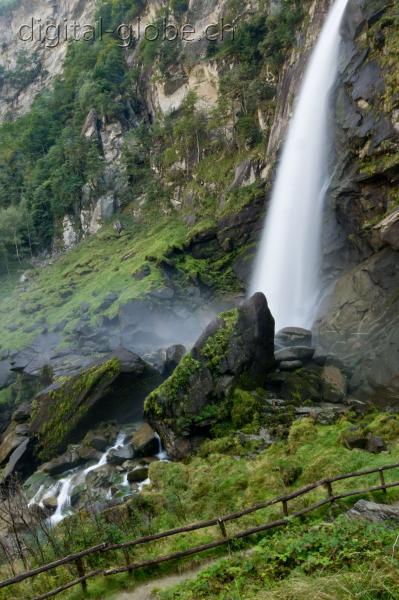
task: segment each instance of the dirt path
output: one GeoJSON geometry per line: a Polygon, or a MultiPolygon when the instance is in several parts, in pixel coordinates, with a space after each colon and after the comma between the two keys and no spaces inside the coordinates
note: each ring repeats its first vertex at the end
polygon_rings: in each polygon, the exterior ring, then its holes
{"type": "Polygon", "coordinates": [[[187,571],[179,575],[173,575],[165,577],[159,579],[140,586],[131,592],[124,592],[116,596],[111,600],[154,600],[154,596],[152,594],[155,589],[165,591],[184,581],[195,577],[200,571],[206,567],[206,565],[202,565],[202,566],[192,570],[187,571]]]}

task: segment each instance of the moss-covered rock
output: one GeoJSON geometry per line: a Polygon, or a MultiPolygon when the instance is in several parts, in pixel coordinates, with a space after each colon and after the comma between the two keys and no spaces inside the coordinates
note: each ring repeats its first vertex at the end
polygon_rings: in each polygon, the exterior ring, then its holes
{"type": "MultiPolygon", "coordinates": [[[[230,417],[232,404],[231,395],[233,389],[244,382],[254,386],[265,380],[267,373],[274,364],[274,321],[268,308],[266,299],[263,294],[258,293],[240,307],[221,314],[207,328],[195,344],[191,352],[185,356],[170,378],[165,381],[160,387],[150,394],[145,403],[145,414],[158,432],[168,452],[175,457],[184,456],[195,444],[197,440],[205,435],[211,426],[230,417]]],[[[236,401],[234,414],[239,421],[244,417],[239,412],[236,401]]]]}
{"type": "Polygon", "coordinates": [[[122,349],[117,351],[74,376],[60,378],[53,384],[38,394],[34,402],[31,429],[38,439],[38,455],[43,460],[47,460],[64,451],[70,442],[80,440],[93,425],[105,418],[130,418],[138,420],[142,417],[144,397],[161,381],[158,373],[135,354],[122,349]]]}

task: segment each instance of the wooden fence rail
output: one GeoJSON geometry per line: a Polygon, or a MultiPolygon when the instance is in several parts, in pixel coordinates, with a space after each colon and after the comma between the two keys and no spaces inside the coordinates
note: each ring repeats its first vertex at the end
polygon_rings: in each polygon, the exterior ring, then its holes
{"type": "Polygon", "coordinates": [[[387,489],[399,487],[399,481],[386,482],[383,472],[399,468],[399,463],[348,473],[317,481],[288,494],[280,496],[233,513],[162,532],[145,536],[119,544],[103,543],[76,553],[64,557],[42,566],[32,569],[0,582],[0,589],[15,585],[26,580],[68,564],[75,564],[78,574],[77,578],[59,587],[34,598],[31,600],[47,600],[79,584],[86,593],[88,580],[100,576],[110,576],[127,572],[132,573],[137,570],[154,566],[170,561],[198,554],[265,531],[285,525],[293,518],[301,517],[324,506],[333,504],[338,500],[378,491],[386,493],[387,489]],[[128,549],[137,546],[177,535],[207,528],[217,526],[220,530],[223,537],[212,542],[190,548],[186,550],[135,563],[130,563],[128,549]],[[282,505],[282,518],[229,535],[225,523],[278,504],[282,505]],[[83,559],[89,556],[117,550],[122,550],[125,554],[126,566],[108,569],[100,569],[86,573],[83,559]],[[333,484],[346,479],[363,477],[375,473],[379,474],[380,484],[363,489],[353,490],[337,494],[333,490],[333,484]],[[327,491],[327,495],[324,499],[293,513],[289,512],[289,501],[308,494],[319,487],[324,487],[327,491]]]}

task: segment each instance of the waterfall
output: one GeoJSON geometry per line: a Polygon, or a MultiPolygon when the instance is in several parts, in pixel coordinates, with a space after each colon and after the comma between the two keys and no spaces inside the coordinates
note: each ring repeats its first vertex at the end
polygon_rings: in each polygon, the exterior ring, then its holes
{"type": "MultiPolygon", "coordinates": [[[[28,504],[28,508],[37,505],[44,509],[44,500],[53,496],[57,498],[57,506],[54,514],[49,517],[48,521],[51,526],[55,526],[59,523],[67,516],[73,513],[71,505],[71,496],[75,488],[80,485],[85,483],[88,475],[92,472],[107,464],[108,457],[112,451],[125,447],[127,435],[120,431],[114,444],[106,449],[96,463],[86,468],[76,468],[66,474],[48,489],[43,483],[28,504]]],[[[159,444],[158,453],[154,456],[160,461],[168,461],[168,456],[164,450],[160,438],[156,435],[159,444]]],[[[126,488],[130,492],[130,485],[128,479],[128,473],[126,472],[123,477],[119,488],[126,491],[126,488]]],[[[143,488],[151,483],[149,478],[138,484],[138,491],[141,492],[143,488]]],[[[111,500],[113,495],[112,488],[110,488],[106,496],[108,500],[111,500]]]]}
{"type": "Polygon", "coordinates": [[[331,142],[331,131],[329,119],[330,93],[337,77],[340,42],[340,26],[345,9],[348,0],[336,0],[331,8],[308,64],[285,142],[251,284],[251,293],[262,291],[266,294],[271,311],[275,318],[277,329],[292,325],[310,328],[313,324],[320,293],[321,239],[324,200],[330,177],[328,165],[331,142]]]}

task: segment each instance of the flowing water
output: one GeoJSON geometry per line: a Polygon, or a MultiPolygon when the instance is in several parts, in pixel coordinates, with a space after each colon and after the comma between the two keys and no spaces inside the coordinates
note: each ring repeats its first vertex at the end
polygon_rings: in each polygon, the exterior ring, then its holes
{"type": "Polygon", "coordinates": [[[251,293],[261,291],[266,294],[271,311],[275,318],[277,330],[288,325],[311,327],[314,321],[315,313],[320,296],[320,277],[323,206],[330,175],[328,163],[332,137],[332,129],[330,119],[330,107],[331,91],[337,76],[340,44],[340,25],[348,0],[336,0],[330,10],[308,64],[289,128],[278,170],[251,285],[251,293]]]}
{"type": "MultiPolygon", "coordinates": [[[[107,449],[101,456],[97,463],[83,469],[75,469],[67,474],[55,483],[49,488],[42,485],[30,501],[28,507],[36,504],[44,508],[44,499],[52,497],[57,497],[57,506],[55,511],[49,518],[49,523],[54,526],[61,522],[67,515],[72,514],[71,499],[74,489],[84,483],[89,473],[98,469],[107,464],[108,457],[111,451],[122,448],[125,444],[126,434],[121,432],[116,439],[115,444],[107,449]]],[[[157,436],[159,443],[159,450],[155,457],[161,461],[166,461],[168,457],[163,450],[159,436],[157,436]]],[[[120,487],[125,489],[130,493],[130,485],[128,481],[128,474],[125,473],[121,482],[120,487]]],[[[137,486],[139,492],[147,485],[151,483],[148,478],[137,486]]],[[[107,500],[112,500],[112,492],[110,488],[107,494],[107,500]]]]}

